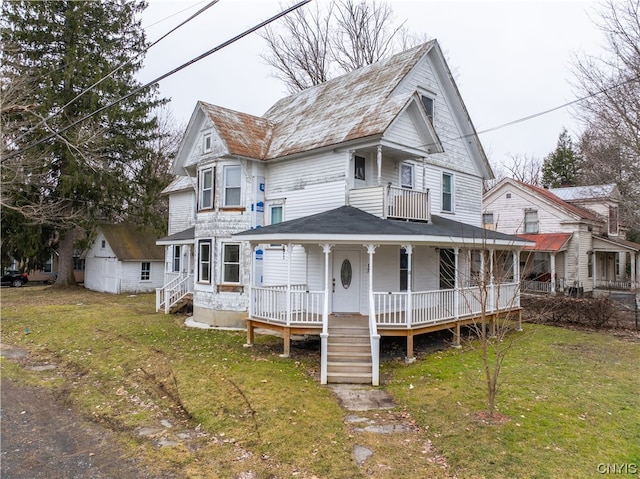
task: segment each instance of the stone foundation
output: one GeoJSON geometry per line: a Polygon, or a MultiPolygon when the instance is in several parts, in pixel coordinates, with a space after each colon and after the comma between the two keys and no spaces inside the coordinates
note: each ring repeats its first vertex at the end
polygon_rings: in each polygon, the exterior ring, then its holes
{"type": "Polygon", "coordinates": [[[248,314],[246,311],[226,311],[214,310],[193,305],[193,320],[202,323],[215,327],[246,329],[248,314]]]}

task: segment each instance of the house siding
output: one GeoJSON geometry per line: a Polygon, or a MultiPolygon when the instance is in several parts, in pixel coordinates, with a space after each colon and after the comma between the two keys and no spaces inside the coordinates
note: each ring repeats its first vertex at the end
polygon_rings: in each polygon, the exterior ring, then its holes
{"type": "Polygon", "coordinates": [[[190,191],[183,191],[172,193],[169,197],[169,217],[168,236],[185,230],[191,227],[195,222],[196,195],[194,190],[190,191]]]}

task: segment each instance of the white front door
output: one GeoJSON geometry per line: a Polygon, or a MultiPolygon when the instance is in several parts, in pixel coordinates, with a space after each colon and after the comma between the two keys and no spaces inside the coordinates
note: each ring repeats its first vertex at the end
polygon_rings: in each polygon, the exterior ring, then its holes
{"type": "Polygon", "coordinates": [[[332,309],[334,313],[343,313],[341,312],[358,313],[360,310],[360,251],[348,251],[334,250],[333,255],[333,267],[332,290],[333,292],[332,309]]]}

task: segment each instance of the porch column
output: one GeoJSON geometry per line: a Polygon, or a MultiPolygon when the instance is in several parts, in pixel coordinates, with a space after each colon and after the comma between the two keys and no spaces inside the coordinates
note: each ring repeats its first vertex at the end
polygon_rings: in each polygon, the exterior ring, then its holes
{"type": "Polygon", "coordinates": [[[551,271],[550,272],[551,276],[550,280],[551,284],[551,294],[554,295],[556,294],[556,261],[556,256],[554,252],[550,253],[550,267],[551,271]]]}
{"type": "Polygon", "coordinates": [[[349,150],[348,152],[347,165],[345,175],[346,180],[345,185],[345,205],[350,205],[350,190],[355,187],[354,164],[355,150],[349,150]]]}
{"type": "Polygon", "coordinates": [[[634,289],[638,287],[637,282],[637,277],[636,279],[637,272],[636,265],[638,257],[638,253],[632,252],[629,253],[630,267],[630,274],[631,288],[634,289]]]}
{"type": "MultiPolygon", "coordinates": [[[[514,294],[515,295],[511,302],[512,306],[520,307],[520,295],[521,291],[520,286],[520,264],[519,260],[520,254],[520,250],[513,251],[513,265],[514,283],[516,284],[516,288],[514,294]]],[[[517,322],[516,331],[522,331],[521,311],[518,311],[518,318],[517,322]]]]}
{"type": "Polygon", "coordinates": [[[289,327],[291,322],[291,305],[292,307],[291,300],[291,244],[290,242],[286,245],[287,257],[287,267],[288,265],[287,274],[287,285],[286,292],[287,290],[286,307],[287,307],[286,320],[287,327],[289,327]]]}
{"type": "MultiPolygon", "coordinates": [[[[380,336],[377,332],[376,314],[373,290],[373,256],[378,245],[368,244],[366,246],[368,254],[369,266],[369,320],[370,338],[372,365],[372,386],[379,386],[379,355],[380,336]]],[[[413,352],[411,350],[411,357],[413,356],[413,352]]]]}
{"type": "Polygon", "coordinates": [[[597,285],[597,253],[594,251],[592,251],[592,289],[595,290],[597,285]]]}
{"type": "Polygon", "coordinates": [[[459,249],[457,246],[454,250],[454,316],[456,320],[460,318],[460,303],[459,305],[460,297],[459,270],[459,249]]]}
{"type": "Polygon", "coordinates": [[[494,263],[494,251],[489,249],[489,283],[487,303],[488,308],[486,309],[492,313],[495,309],[495,298],[494,263]]]}
{"type": "Polygon", "coordinates": [[[322,331],[320,335],[321,339],[321,384],[327,384],[327,379],[328,331],[328,321],[329,299],[330,290],[329,269],[329,256],[333,245],[329,244],[321,244],[322,249],[324,254],[325,262],[324,272],[325,280],[324,296],[323,300],[322,331]]]}
{"type": "Polygon", "coordinates": [[[378,145],[377,150],[377,185],[380,186],[382,185],[382,145],[378,145]]]}
{"type": "Polygon", "coordinates": [[[409,244],[401,247],[404,248],[407,255],[407,296],[406,313],[405,315],[408,329],[412,328],[412,315],[413,311],[412,300],[412,246],[413,245],[409,244]]]}

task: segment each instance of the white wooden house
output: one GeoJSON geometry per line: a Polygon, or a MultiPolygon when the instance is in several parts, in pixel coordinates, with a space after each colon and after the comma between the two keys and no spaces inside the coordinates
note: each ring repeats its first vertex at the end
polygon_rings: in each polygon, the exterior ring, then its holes
{"type": "MultiPolygon", "coordinates": [[[[193,240],[194,270],[176,280],[175,267],[167,268],[166,286],[158,291],[158,309],[168,311],[176,298],[193,294],[193,319],[211,325],[247,328],[249,344],[256,327],[280,330],[284,337],[284,354],[288,354],[291,333],[318,334],[321,338],[321,382],[378,382],[379,337],[383,335],[407,337],[407,357],[413,357],[413,335],[449,328],[457,331],[483,313],[519,312],[518,253],[528,242],[509,235],[481,229],[482,180],[492,177],[491,169],[437,41],[430,42],[278,101],[261,118],[199,101],[192,115],[174,165],[174,173],[188,179],[196,206],[191,239],[187,223],[169,230],[193,240]],[[193,289],[177,286],[186,285],[192,277],[193,289]]],[[[171,265],[178,236],[161,239],[167,250],[166,265],[171,265]]]]}
{"type": "Polygon", "coordinates": [[[626,241],[618,220],[618,191],[616,185],[600,185],[550,189],[545,189],[510,179],[504,179],[484,195],[484,226],[505,233],[518,235],[536,244],[523,250],[520,261],[523,278],[523,290],[553,293],[564,291],[570,294],[597,294],[598,290],[631,290],[638,287],[638,272],[640,268],[640,245],[626,241]]]}
{"type": "Polygon", "coordinates": [[[148,228],[126,224],[104,224],[99,226],[96,238],[86,253],[85,261],[84,284],[85,288],[96,291],[118,294],[127,292],[131,293],[152,292],[164,284],[164,270],[163,266],[164,256],[163,249],[155,244],[155,233],[148,228]]]}

